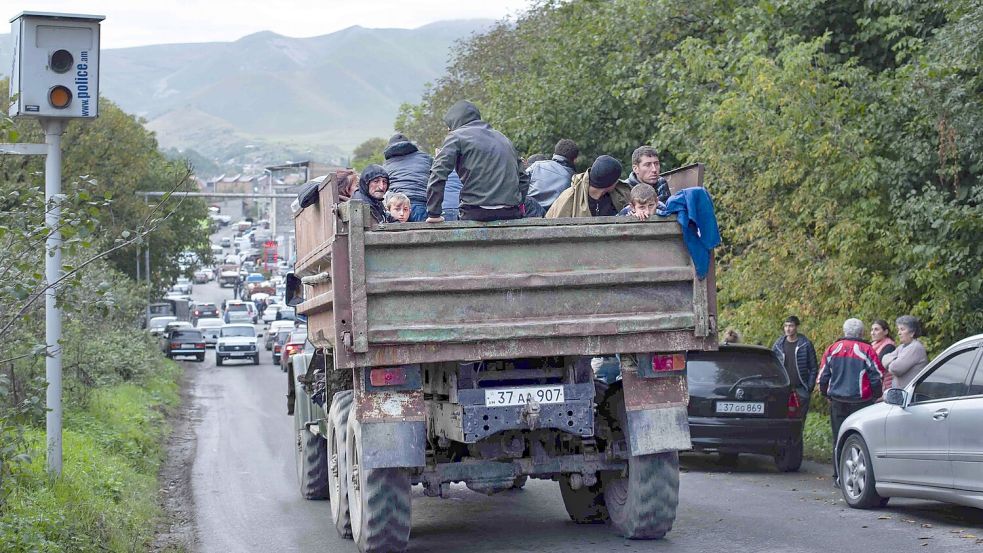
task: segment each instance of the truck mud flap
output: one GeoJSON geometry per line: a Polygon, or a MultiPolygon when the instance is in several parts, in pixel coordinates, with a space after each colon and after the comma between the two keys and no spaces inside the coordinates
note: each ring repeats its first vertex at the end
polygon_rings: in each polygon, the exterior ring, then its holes
{"type": "Polygon", "coordinates": [[[631,456],[645,455],[663,452],[687,450],[692,448],[687,414],[688,396],[686,377],[682,375],[655,379],[639,377],[636,371],[622,370],[622,377],[629,436],[629,445],[631,456]]]}
{"type": "Polygon", "coordinates": [[[421,467],[425,465],[426,431],[423,394],[422,390],[383,392],[366,392],[364,385],[357,385],[353,407],[355,417],[361,425],[363,452],[362,464],[367,468],[421,467]]]}

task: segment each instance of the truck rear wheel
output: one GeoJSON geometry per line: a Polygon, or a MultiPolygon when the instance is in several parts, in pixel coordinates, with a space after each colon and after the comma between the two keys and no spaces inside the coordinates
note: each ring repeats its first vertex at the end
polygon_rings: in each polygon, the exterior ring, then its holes
{"type": "Polygon", "coordinates": [[[578,524],[592,524],[603,523],[610,519],[604,498],[604,493],[600,481],[592,486],[583,486],[575,490],[570,483],[570,475],[561,475],[559,482],[560,490],[564,505],[571,519],[578,524]]]}
{"type": "Polygon", "coordinates": [[[328,488],[332,521],[339,535],[344,538],[352,538],[352,532],[347,493],[348,474],[347,469],[347,425],[351,409],[353,394],[352,390],[348,390],[337,393],[332,400],[329,417],[327,440],[329,465],[328,480],[328,488]]]}
{"type": "Polygon", "coordinates": [[[306,499],[324,499],[328,497],[328,485],[327,480],[328,472],[327,443],[324,438],[309,431],[304,425],[307,421],[302,419],[304,409],[295,409],[295,449],[297,470],[301,495],[306,499]]]}
{"type": "Polygon", "coordinates": [[[352,533],[360,553],[392,553],[404,551],[408,544],[411,522],[410,479],[407,469],[397,468],[368,469],[360,467],[360,461],[363,457],[363,445],[361,441],[361,425],[354,416],[349,416],[347,438],[348,496],[352,533]]]}
{"type": "MultiPolygon", "coordinates": [[[[678,504],[679,472],[678,451],[629,456],[627,475],[620,473],[608,473],[602,477],[605,502],[612,524],[623,537],[630,539],[660,539],[671,529],[675,519],[678,504]]],[[[608,412],[615,415],[617,428],[613,429],[613,434],[628,440],[628,429],[623,392],[619,391],[611,397],[608,412]]]]}

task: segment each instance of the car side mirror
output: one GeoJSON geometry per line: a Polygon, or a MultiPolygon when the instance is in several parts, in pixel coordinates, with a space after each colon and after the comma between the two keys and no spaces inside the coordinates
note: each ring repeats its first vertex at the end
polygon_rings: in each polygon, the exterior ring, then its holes
{"type": "Polygon", "coordinates": [[[296,306],[304,301],[303,292],[303,285],[301,279],[291,272],[286,275],[286,294],[285,301],[287,306],[296,306]]]}
{"type": "Polygon", "coordinates": [[[890,388],[885,393],[884,402],[891,405],[904,406],[906,398],[906,393],[903,389],[897,388],[890,388]]]}

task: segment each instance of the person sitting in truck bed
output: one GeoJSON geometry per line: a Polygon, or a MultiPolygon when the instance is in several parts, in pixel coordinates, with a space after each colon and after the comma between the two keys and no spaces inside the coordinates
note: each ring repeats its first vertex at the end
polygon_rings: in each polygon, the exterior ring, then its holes
{"type": "MultiPolygon", "coordinates": [[[[650,217],[655,214],[660,205],[655,188],[650,185],[641,182],[631,189],[630,202],[627,206],[618,213],[619,216],[630,216],[640,220],[646,220],[650,217]]],[[[664,203],[660,207],[665,208],[664,203]]]]}
{"type": "Polygon", "coordinates": [[[389,176],[382,166],[375,164],[371,164],[365,168],[359,179],[359,188],[351,197],[351,201],[359,201],[369,206],[371,215],[377,224],[390,221],[382,204],[389,185],[389,176]]]}
{"type": "Polygon", "coordinates": [[[390,191],[405,194],[410,200],[412,209],[409,220],[415,222],[424,221],[427,215],[426,204],[428,179],[433,162],[433,158],[428,154],[423,152],[402,133],[396,133],[389,140],[388,144],[383,153],[385,160],[383,166],[389,175],[390,191]]]}
{"type": "Polygon", "coordinates": [[[529,182],[516,151],[510,140],[482,120],[478,108],[471,102],[461,99],[450,108],[444,118],[449,131],[432,166],[428,186],[427,210],[428,214],[427,222],[443,222],[442,209],[446,182],[450,173],[456,170],[462,181],[459,218],[463,220],[490,221],[523,218],[519,207],[525,199],[529,182]]]}
{"type": "Polygon", "coordinates": [[[622,166],[618,160],[608,155],[601,155],[593,163],[587,172],[574,176],[570,187],[562,192],[546,214],[545,218],[576,217],[609,216],[617,215],[629,203],[630,189],[628,185],[618,180],[621,174],[622,166]]]}
{"type": "Polygon", "coordinates": [[[385,204],[389,217],[392,222],[397,222],[404,223],[411,220],[412,204],[410,199],[407,195],[398,192],[388,195],[385,204]]]}

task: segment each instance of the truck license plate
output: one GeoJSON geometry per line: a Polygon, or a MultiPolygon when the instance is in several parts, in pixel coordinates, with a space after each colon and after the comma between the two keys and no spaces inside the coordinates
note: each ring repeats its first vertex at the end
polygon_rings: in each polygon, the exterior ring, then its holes
{"type": "Polygon", "coordinates": [[[723,414],[764,414],[764,402],[731,402],[719,401],[716,405],[716,412],[723,414]]]}
{"type": "Polygon", "coordinates": [[[525,405],[533,401],[540,403],[564,403],[564,389],[561,384],[556,386],[497,389],[490,389],[485,391],[485,406],[514,406],[525,405]]]}

